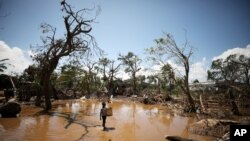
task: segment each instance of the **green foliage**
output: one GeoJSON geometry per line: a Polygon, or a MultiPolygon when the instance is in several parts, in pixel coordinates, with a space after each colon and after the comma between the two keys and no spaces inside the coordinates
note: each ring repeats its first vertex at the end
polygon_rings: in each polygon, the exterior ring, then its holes
{"type": "Polygon", "coordinates": [[[121,60],[123,65],[125,66],[125,72],[131,73],[134,74],[140,70],[141,69],[139,65],[140,65],[141,61],[141,60],[138,56],[131,52],[127,52],[129,53],[126,55],[119,55],[118,61],[119,60],[121,60]]]}
{"type": "Polygon", "coordinates": [[[111,60],[109,60],[109,59],[105,57],[106,58],[99,58],[99,65],[102,67],[98,67],[100,73],[101,72],[103,74],[103,78],[102,78],[104,81],[105,82],[108,80],[107,75],[107,70],[108,72],[107,68],[109,64],[110,66],[111,60]]]}
{"type": "Polygon", "coordinates": [[[168,64],[163,65],[161,68],[161,73],[160,74],[161,76],[165,81],[166,82],[170,84],[173,84],[175,79],[175,74],[173,69],[171,65],[167,63],[168,64]]]}
{"type": "Polygon", "coordinates": [[[192,82],[195,84],[195,83],[199,83],[199,81],[200,80],[196,79],[192,82]]]}
{"type": "Polygon", "coordinates": [[[118,61],[119,60],[121,60],[123,65],[125,66],[125,72],[130,73],[131,75],[132,80],[133,78],[133,93],[136,94],[137,94],[137,86],[136,73],[141,69],[139,65],[140,65],[141,61],[141,60],[138,56],[131,52],[127,52],[129,53],[126,55],[119,55],[118,61]]]}
{"type": "Polygon", "coordinates": [[[61,72],[57,80],[56,81],[58,87],[64,89],[69,89],[76,88],[78,84],[77,83],[79,82],[81,75],[83,72],[83,71],[79,66],[75,66],[70,64],[69,65],[65,65],[61,67],[61,72]]]}
{"type": "Polygon", "coordinates": [[[249,85],[250,71],[250,58],[243,55],[238,56],[235,54],[228,56],[225,60],[221,59],[214,60],[212,63],[211,68],[208,72],[208,80],[222,81],[237,82],[245,83],[245,84],[249,85]]]}
{"type": "Polygon", "coordinates": [[[107,58],[100,58],[99,61],[100,66],[99,69],[102,75],[102,79],[104,83],[102,86],[103,88],[106,87],[108,91],[109,96],[110,95],[114,94],[116,89],[118,86],[119,85],[115,82],[117,82],[116,79],[117,81],[116,75],[120,68],[120,64],[116,65],[115,62],[115,61],[110,60],[107,58]]]}
{"type": "Polygon", "coordinates": [[[137,80],[138,80],[137,84],[138,82],[138,88],[139,92],[140,92],[145,89],[150,87],[150,84],[146,82],[145,83],[146,78],[145,75],[142,75],[138,76],[137,80]]]}
{"type": "Polygon", "coordinates": [[[83,93],[84,94],[90,94],[96,91],[100,88],[101,82],[101,78],[92,70],[96,67],[92,67],[90,68],[86,67],[85,69],[82,69],[81,66],[77,65],[69,64],[61,67],[61,73],[60,73],[58,78],[56,81],[56,83],[57,87],[63,90],[70,90],[79,91],[83,93]]]}
{"type": "Polygon", "coordinates": [[[9,77],[11,76],[9,76],[4,74],[0,74],[0,90],[4,89],[13,88],[12,84],[9,77]]]}
{"type": "Polygon", "coordinates": [[[23,73],[20,77],[20,79],[22,82],[26,82],[26,81],[39,83],[40,81],[40,70],[37,65],[33,64],[34,65],[31,65],[27,68],[25,69],[23,73]]]}

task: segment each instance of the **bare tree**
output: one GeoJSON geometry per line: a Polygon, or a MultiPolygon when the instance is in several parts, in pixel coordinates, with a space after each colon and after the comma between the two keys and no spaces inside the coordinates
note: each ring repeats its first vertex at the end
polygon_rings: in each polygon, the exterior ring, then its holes
{"type": "Polygon", "coordinates": [[[189,108],[188,106],[189,111],[194,111],[195,109],[195,104],[193,99],[190,94],[189,85],[189,73],[190,69],[189,62],[191,55],[192,57],[193,51],[193,47],[189,45],[188,41],[186,39],[185,45],[184,43],[183,47],[178,46],[174,38],[171,34],[167,33],[164,33],[164,37],[160,38],[155,40],[157,46],[147,49],[149,53],[153,56],[152,60],[157,60],[164,65],[167,63],[165,61],[168,59],[174,59],[176,63],[183,66],[185,70],[185,75],[182,76],[183,84],[185,85],[181,85],[181,87],[183,91],[186,95],[189,103],[189,108]]]}
{"type": "MultiPolygon", "coordinates": [[[[41,25],[42,32],[48,35],[42,38],[43,44],[42,46],[38,46],[36,51],[36,55],[34,56],[34,60],[36,60],[41,70],[40,74],[41,80],[40,78],[40,83],[43,89],[43,92],[45,96],[45,109],[47,110],[51,109],[51,104],[49,88],[50,84],[50,79],[53,72],[56,68],[60,59],[65,56],[76,57],[82,56],[87,50],[89,50],[91,45],[95,47],[95,42],[94,38],[90,33],[92,29],[91,24],[96,19],[91,19],[89,20],[82,17],[85,13],[91,9],[82,9],[75,12],[70,4],[69,4],[64,0],[62,0],[61,3],[63,15],[65,31],[64,37],[60,38],[56,38],[56,28],[50,25],[45,23],[41,25]]],[[[39,105],[40,101],[36,103],[39,105]]],[[[38,100],[39,101],[39,97],[38,100]]]]}
{"type": "Polygon", "coordinates": [[[99,61],[96,61],[92,55],[93,54],[87,54],[83,60],[84,70],[85,75],[84,79],[85,83],[83,83],[87,86],[85,86],[87,90],[87,97],[90,97],[90,95],[92,91],[92,89],[95,85],[95,78],[97,74],[97,72],[94,72],[96,69],[98,62],[99,61]]]}

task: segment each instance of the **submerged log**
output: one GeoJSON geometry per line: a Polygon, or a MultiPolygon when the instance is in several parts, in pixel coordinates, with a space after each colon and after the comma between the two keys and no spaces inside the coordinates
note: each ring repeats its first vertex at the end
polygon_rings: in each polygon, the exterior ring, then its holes
{"type": "Polygon", "coordinates": [[[184,138],[179,136],[165,136],[165,140],[166,139],[170,141],[194,141],[196,140],[184,138]]]}
{"type": "Polygon", "coordinates": [[[20,104],[19,104],[15,102],[9,102],[5,104],[0,107],[0,113],[2,117],[16,117],[18,113],[19,114],[21,110],[21,108],[20,104]]]}

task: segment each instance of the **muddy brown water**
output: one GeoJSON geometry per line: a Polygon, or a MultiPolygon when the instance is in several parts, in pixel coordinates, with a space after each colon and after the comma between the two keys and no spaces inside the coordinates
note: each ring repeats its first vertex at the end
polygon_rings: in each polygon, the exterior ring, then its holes
{"type": "Polygon", "coordinates": [[[215,139],[207,136],[201,136],[193,134],[188,131],[188,126],[197,121],[195,117],[183,117],[175,114],[164,107],[159,105],[146,105],[129,101],[124,101],[115,100],[106,106],[113,108],[113,116],[107,118],[107,130],[103,131],[99,117],[99,113],[101,108],[101,102],[93,100],[72,100],[64,101],[60,100],[53,103],[53,107],[50,113],[43,112],[42,109],[32,106],[23,105],[20,117],[16,118],[0,118],[0,141],[35,141],[33,140],[41,141],[74,141],[78,140],[87,141],[159,141],[165,141],[164,136],[167,135],[175,135],[197,140],[200,141],[211,141],[215,139]]]}

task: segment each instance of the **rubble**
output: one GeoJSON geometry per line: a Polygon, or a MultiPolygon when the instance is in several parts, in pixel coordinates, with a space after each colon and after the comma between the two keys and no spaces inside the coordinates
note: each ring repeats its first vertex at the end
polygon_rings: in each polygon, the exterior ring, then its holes
{"type": "Polygon", "coordinates": [[[221,137],[225,135],[225,133],[229,132],[229,126],[233,124],[237,124],[240,122],[232,120],[227,120],[209,119],[203,119],[193,124],[189,127],[189,131],[195,134],[204,135],[212,136],[217,137],[221,137]]]}

